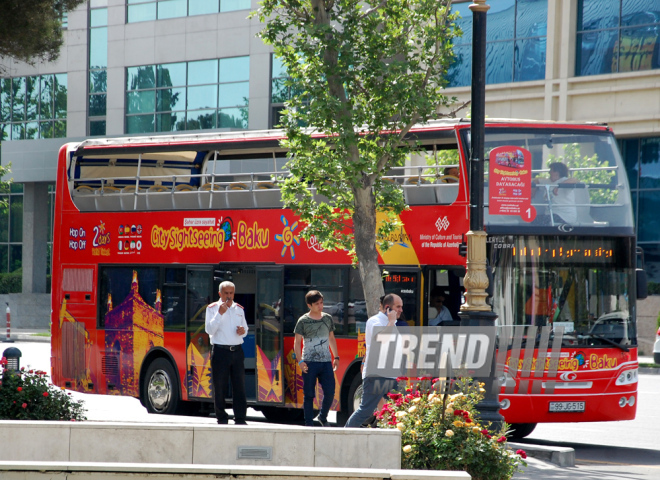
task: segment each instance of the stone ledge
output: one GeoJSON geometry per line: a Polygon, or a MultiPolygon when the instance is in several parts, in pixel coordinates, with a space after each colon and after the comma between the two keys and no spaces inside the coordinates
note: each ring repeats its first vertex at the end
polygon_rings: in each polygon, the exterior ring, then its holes
{"type": "Polygon", "coordinates": [[[252,426],[181,424],[160,424],[105,422],[0,421],[0,438],[9,439],[0,450],[0,461],[19,462],[49,461],[54,462],[104,462],[128,464],[236,465],[269,467],[281,465],[300,467],[380,469],[399,469],[401,464],[401,443],[399,430],[313,428],[294,426],[252,426]],[[244,447],[271,448],[271,458],[238,458],[238,446],[244,447]]]}

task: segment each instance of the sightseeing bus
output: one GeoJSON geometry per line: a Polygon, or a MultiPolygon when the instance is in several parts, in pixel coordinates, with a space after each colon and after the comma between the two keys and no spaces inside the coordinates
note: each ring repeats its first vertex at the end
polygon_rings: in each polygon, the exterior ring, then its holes
{"type": "MultiPolygon", "coordinates": [[[[64,145],[59,152],[52,261],[52,379],[56,385],[81,392],[138,397],[150,413],[211,412],[210,342],[204,328],[206,306],[217,299],[218,283],[230,279],[236,286],[236,301],[244,307],[249,330],[244,344],[247,394],[250,405],[271,421],[299,417],[303,400],[301,371],[293,357],[293,329],[298,318],[307,310],[303,296],[312,288],[323,292],[326,312],[333,318],[340,357],[333,407],[341,424],[354,411],[359,394],[367,310],[359,275],[345,251],[327,251],[314,239],[302,239],[303,224],[281,203],[280,186],[286,175],[287,151],[280,146],[283,131],[271,130],[96,139],[64,145]]],[[[497,316],[499,343],[502,416],[524,437],[540,422],[564,422],[622,420],[635,418],[637,389],[636,299],[645,279],[636,272],[636,248],[629,185],[613,133],[606,125],[487,119],[485,134],[486,159],[484,224],[491,281],[488,300],[497,316]],[[539,344],[542,330],[556,332],[562,331],[557,369],[546,368],[551,354],[539,344]],[[558,162],[567,165],[570,179],[552,180],[550,165],[558,162]]],[[[404,319],[412,326],[425,326],[438,313],[430,303],[432,292],[441,294],[457,325],[464,292],[466,261],[459,248],[469,227],[469,189],[467,160],[470,147],[470,122],[462,119],[445,119],[412,128],[407,139],[419,148],[402,166],[387,172],[385,183],[401,189],[409,208],[400,214],[401,228],[388,239],[393,247],[379,253],[385,293],[397,293],[404,301],[404,319]],[[449,167],[458,167],[458,176],[445,174],[449,167]]],[[[329,201],[321,193],[310,187],[316,201],[329,201]]]]}

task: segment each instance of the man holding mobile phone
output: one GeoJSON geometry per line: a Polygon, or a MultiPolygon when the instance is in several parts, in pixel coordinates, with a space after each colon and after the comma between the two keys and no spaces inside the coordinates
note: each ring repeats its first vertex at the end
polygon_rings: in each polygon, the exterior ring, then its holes
{"type": "Polygon", "coordinates": [[[345,425],[348,428],[358,428],[362,426],[364,422],[372,416],[380,401],[386,394],[395,389],[396,385],[396,379],[373,376],[367,376],[367,361],[374,328],[383,326],[394,327],[403,310],[403,305],[402,300],[397,294],[387,294],[381,300],[381,305],[380,312],[368,320],[366,324],[365,335],[366,352],[363,361],[363,367],[362,371],[363,381],[363,391],[360,406],[351,416],[345,425]]]}
{"type": "Polygon", "coordinates": [[[205,325],[205,330],[209,334],[212,345],[211,362],[211,368],[215,413],[218,424],[228,424],[228,415],[225,410],[225,399],[230,378],[232,389],[232,404],[234,415],[234,424],[239,425],[246,425],[246,419],[247,405],[245,387],[243,341],[248,332],[248,327],[245,317],[243,307],[233,301],[235,290],[235,286],[232,282],[226,281],[219,285],[220,301],[209,304],[206,310],[205,325]]]}

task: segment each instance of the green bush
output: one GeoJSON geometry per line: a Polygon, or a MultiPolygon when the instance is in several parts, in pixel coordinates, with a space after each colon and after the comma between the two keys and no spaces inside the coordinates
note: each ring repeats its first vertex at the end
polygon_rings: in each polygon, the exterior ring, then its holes
{"type": "Polygon", "coordinates": [[[647,284],[647,293],[650,295],[659,295],[660,293],[660,283],[656,282],[652,282],[650,280],[647,284]]]}
{"type": "Polygon", "coordinates": [[[467,471],[474,480],[510,480],[522,464],[526,467],[526,454],[522,449],[513,454],[507,447],[507,427],[505,423],[496,433],[488,430],[489,425],[481,425],[477,419],[478,413],[475,406],[483,399],[483,385],[474,384],[470,379],[459,379],[455,384],[454,394],[439,394],[434,391],[417,387],[409,388],[402,394],[389,394],[390,399],[377,415],[379,427],[396,428],[402,432],[402,443],[403,447],[402,468],[410,469],[467,471]]]}
{"type": "Polygon", "coordinates": [[[0,294],[18,293],[22,293],[22,273],[19,269],[19,271],[8,273],[0,273],[0,294]]]}
{"type": "Polygon", "coordinates": [[[2,371],[0,386],[0,419],[5,420],[66,420],[75,421],[86,420],[84,407],[82,401],[73,400],[67,392],[48,383],[46,377],[46,372],[35,370],[26,371],[24,367],[18,372],[5,369],[7,362],[3,357],[0,364],[2,371]]]}

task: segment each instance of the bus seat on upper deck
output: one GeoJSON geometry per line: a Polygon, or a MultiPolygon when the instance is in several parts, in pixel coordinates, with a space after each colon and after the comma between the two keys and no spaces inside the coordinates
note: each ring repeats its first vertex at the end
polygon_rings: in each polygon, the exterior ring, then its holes
{"type": "Polygon", "coordinates": [[[137,196],[137,203],[136,200],[136,194],[135,196],[136,189],[134,185],[130,185],[125,187],[121,189],[122,196],[121,194],[120,201],[122,210],[144,210],[147,208],[145,195],[146,189],[141,187],[138,189],[137,196]]]}
{"type": "Polygon", "coordinates": [[[455,202],[458,196],[458,190],[459,184],[455,182],[446,182],[447,177],[456,178],[452,176],[444,176],[436,180],[435,194],[436,194],[437,203],[442,204],[451,204],[455,202]]]}
{"type": "Polygon", "coordinates": [[[96,211],[121,211],[121,189],[107,185],[100,188],[95,198],[96,211]]]}
{"type": "Polygon", "coordinates": [[[86,185],[81,185],[76,187],[72,193],[72,197],[73,201],[77,208],[81,211],[92,211],[96,210],[95,194],[97,195],[96,189],[86,185]]]}
{"type": "Polygon", "coordinates": [[[254,201],[254,205],[257,207],[282,207],[283,205],[281,198],[281,190],[277,187],[275,183],[268,181],[263,181],[257,183],[253,191],[254,201]]]}
{"type": "Polygon", "coordinates": [[[574,195],[577,214],[577,220],[579,225],[594,226],[608,226],[610,222],[600,221],[596,221],[592,218],[590,213],[591,207],[589,189],[587,185],[581,184],[576,184],[574,195]]]}
{"type": "Polygon", "coordinates": [[[147,190],[146,199],[146,205],[149,210],[169,210],[173,209],[172,196],[172,189],[163,185],[153,185],[147,190]]]}
{"type": "Polygon", "coordinates": [[[206,183],[200,187],[198,191],[198,198],[199,208],[205,210],[211,208],[213,209],[218,208],[227,208],[226,194],[224,185],[216,183],[206,183]]]}
{"type": "Polygon", "coordinates": [[[226,194],[227,196],[227,204],[229,208],[252,208],[254,205],[252,193],[247,184],[240,182],[232,182],[227,188],[226,194]]]}
{"type": "Polygon", "coordinates": [[[175,209],[181,209],[185,210],[190,209],[199,209],[198,193],[196,187],[188,184],[180,184],[175,186],[173,198],[174,206],[175,209]]]}
{"type": "Polygon", "coordinates": [[[422,177],[414,176],[406,179],[403,186],[406,203],[410,205],[427,204],[436,204],[436,196],[434,191],[434,187],[429,181],[422,177]]]}

